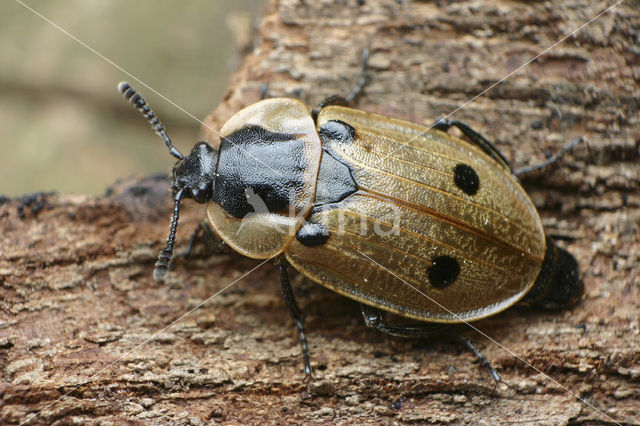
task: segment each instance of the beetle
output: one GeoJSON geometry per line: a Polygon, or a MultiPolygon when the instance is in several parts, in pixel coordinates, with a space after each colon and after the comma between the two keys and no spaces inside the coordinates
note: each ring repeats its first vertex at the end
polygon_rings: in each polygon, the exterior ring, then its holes
{"type": "MultiPolygon", "coordinates": [[[[355,109],[349,106],[363,90],[366,79],[368,53],[365,49],[362,75],[356,88],[348,97],[331,96],[311,112],[303,102],[289,98],[263,99],[233,115],[221,129],[219,149],[201,141],[184,157],[173,145],[164,128],[146,102],[127,82],[120,83],[119,90],[148,120],[177,160],[173,168],[172,190],[174,205],[168,240],[155,265],[154,278],[163,279],[172,257],[181,201],[188,197],[199,203],[207,203],[207,225],[227,245],[244,256],[259,259],[276,258],[285,301],[298,327],[307,375],[312,374],[302,315],[292,292],[286,268],[289,264],[308,278],[340,294],[360,302],[366,325],[390,334],[411,337],[429,337],[442,325],[475,321],[501,312],[517,303],[556,309],[569,307],[584,293],[576,259],[546,236],[537,210],[517,180],[520,175],[493,144],[466,124],[453,120],[439,120],[430,127],[355,109]],[[384,322],[384,311],[430,324],[408,326],[384,322]],[[465,140],[446,133],[450,127],[459,128],[465,140]]],[[[496,381],[500,378],[468,338],[455,335],[480,358],[496,381]]],[[[536,170],[556,160],[580,140],[575,140],[556,157],[527,171],[536,170]]]]}

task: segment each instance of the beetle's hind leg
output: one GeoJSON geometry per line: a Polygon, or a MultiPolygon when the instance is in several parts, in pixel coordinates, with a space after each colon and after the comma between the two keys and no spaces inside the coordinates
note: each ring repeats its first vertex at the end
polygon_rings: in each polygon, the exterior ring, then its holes
{"type": "Polygon", "coordinates": [[[536,172],[556,163],[569,151],[576,147],[579,143],[583,142],[583,137],[577,137],[567,144],[561,151],[550,157],[546,160],[540,163],[534,165],[521,168],[514,171],[514,175],[520,178],[524,176],[536,173],[536,172]]]}
{"type": "Polygon", "coordinates": [[[440,119],[431,126],[432,128],[446,132],[452,127],[456,127],[468,138],[470,142],[477,146],[512,173],[513,169],[511,164],[493,144],[483,136],[465,123],[456,120],[440,119]]]}
{"type": "Polygon", "coordinates": [[[453,336],[456,340],[460,342],[473,352],[483,366],[487,368],[493,379],[497,382],[501,381],[501,378],[486,358],[472,342],[465,336],[455,331],[454,330],[453,336]]]}
{"type": "Polygon", "coordinates": [[[347,96],[335,95],[330,96],[318,104],[312,111],[312,115],[315,121],[320,111],[325,107],[331,105],[351,106],[362,93],[368,81],[367,74],[369,55],[369,50],[365,48],[362,53],[363,57],[363,62],[360,77],[356,86],[347,96]]]}
{"type": "Polygon", "coordinates": [[[289,280],[287,270],[288,263],[285,258],[281,256],[276,261],[276,265],[279,269],[282,288],[283,292],[283,297],[287,305],[299,331],[305,367],[305,375],[307,378],[311,377],[312,370],[311,370],[308,347],[303,325],[304,316],[297,304],[289,280]]]}
{"type": "Polygon", "coordinates": [[[495,146],[483,136],[466,124],[456,120],[440,119],[433,124],[432,128],[446,132],[452,127],[458,128],[471,142],[497,161],[518,178],[535,173],[557,162],[569,151],[583,141],[582,137],[575,138],[558,153],[540,163],[514,170],[511,164],[495,146]]]}
{"type": "Polygon", "coordinates": [[[383,312],[376,308],[367,305],[361,304],[362,313],[367,326],[388,334],[396,336],[412,338],[431,338],[438,335],[443,335],[444,331],[471,350],[485,368],[487,368],[492,377],[496,381],[501,381],[500,377],[482,353],[464,336],[451,329],[449,326],[440,324],[417,326],[407,326],[390,324],[383,321],[383,312]]]}

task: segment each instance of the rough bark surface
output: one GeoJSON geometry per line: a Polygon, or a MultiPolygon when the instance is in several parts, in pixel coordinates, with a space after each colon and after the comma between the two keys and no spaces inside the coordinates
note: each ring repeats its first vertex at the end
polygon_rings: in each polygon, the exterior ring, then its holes
{"type": "MultiPolygon", "coordinates": [[[[548,233],[562,237],[561,244],[574,254],[580,265],[586,290],[583,300],[568,312],[548,312],[514,309],[474,325],[501,345],[467,328],[467,333],[501,374],[503,382],[496,385],[468,351],[448,343],[411,341],[385,336],[364,327],[356,304],[292,273],[297,298],[305,312],[314,378],[304,382],[297,332],[280,296],[278,277],[270,263],[245,276],[258,262],[235,256],[212,255],[201,241],[190,259],[178,259],[164,284],[151,280],[152,265],[164,241],[171,207],[166,178],[130,178],[111,187],[105,197],[42,195],[20,200],[5,200],[0,207],[0,423],[140,422],[177,424],[290,422],[419,423],[638,423],[640,408],[639,262],[640,258],[640,2],[627,0],[454,114],[488,136],[517,167],[539,162],[575,137],[583,136],[587,142],[573,150],[558,166],[523,182],[539,210],[548,233]]],[[[451,112],[605,9],[611,2],[474,1],[404,2],[385,0],[304,2],[297,0],[273,0],[261,24],[256,47],[237,72],[224,102],[207,120],[215,129],[236,110],[258,100],[261,83],[268,82],[271,96],[298,96],[312,106],[330,94],[347,93],[358,79],[362,48],[371,49],[370,82],[358,105],[362,109],[425,123],[451,112]]],[[[205,209],[185,201],[177,242],[179,255],[205,209]]]]}

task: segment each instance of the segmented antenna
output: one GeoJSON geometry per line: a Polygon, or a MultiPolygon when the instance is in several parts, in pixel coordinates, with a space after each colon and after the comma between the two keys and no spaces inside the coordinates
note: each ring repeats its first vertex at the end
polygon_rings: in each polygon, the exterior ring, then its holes
{"type": "Polygon", "coordinates": [[[172,258],[174,249],[175,239],[179,216],[179,205],[183,197],[185,189],[181,188],[175,195],[174,200],[174,207],[170,227],[170,231],[165,248],[161,252],[155,265],[153,276],[155,280],[160,280],[165,276],[172,258]]]}
{"type": "Polygon", "coordinates": [[[183,156],[173,145],[162,124],[155,114],[147,104],[144,98],[133,89],[128,82],[121,82],[117,85],[119,90],[128,101],[138,109],[151,125],[154,130],[164,141],[170,151],[170,154],[179,159],[183,159],[183,156]]]}

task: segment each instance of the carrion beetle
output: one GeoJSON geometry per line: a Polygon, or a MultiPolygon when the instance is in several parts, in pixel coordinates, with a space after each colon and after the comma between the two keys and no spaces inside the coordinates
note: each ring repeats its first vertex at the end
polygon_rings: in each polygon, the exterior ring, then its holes
{"type": "MultiPolygon", "coordinates": [[[[162,279],[172,258],[181,200],[188,198],[207,205],[208,226],[226,245],[246,256],[258,259],[276,258],[285,300],[299,328],[307,376],[311,371],[302,314],[296,303],[287,274],[288,264],[315,282],[361,303],[365,323],[383,332],[406,337],[429,337],[444,325],[478,320],[502,311],[517,303],[556,309],[571,306],[582,294],[583,288],[575,258],[545,235],[537,210],[517,180],[519,174],[491,143],[464,123],[453,120],[440,120],[429,127],[348,107],[366,84],[367,50],[359,86],[348,97],[332,96],[311,111],[301,101],[289,98],[264,99],[236,113],[220,130],[221,142],[217,151],[205,142],[198,142],[186,157],[173,146],[163,126],[142,97],[127,83],[120,83],[119,90],[144,115],[178,161],[173,168],[172,187],[174,206],[168,240],[155,266],[154,278],[162,279]],[[383,318],[383,311],[430,323],[412,326],[386,323],[383,318]],[[467,139],[456,138],[445,132],[452,127],[458,128],[467,139]]],[[[456,332],[454,336],[472,350],[498,381],[499,376],[469,340],[456,332]]],[[[552,160],[525,170],[531,172],[554,161],[579,142],[578,138],[552,160]]]]}

